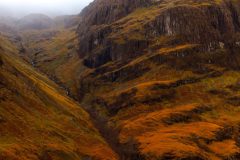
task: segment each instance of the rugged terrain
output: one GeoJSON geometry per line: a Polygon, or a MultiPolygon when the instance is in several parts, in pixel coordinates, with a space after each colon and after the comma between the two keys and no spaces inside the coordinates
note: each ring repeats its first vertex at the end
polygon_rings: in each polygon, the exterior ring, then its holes
{"type": "Polygon", "coordinates": [[[22,60],[19,56],[20,51],[17,45],[8,39],[7,37],[1,36],[0,39],[0,97],[0,160],[56,160],[91,159],[117,159],[116,155],[102,137],[94,126],[87,112],[85,112],[79,104],[71,99],[66,95],[64,90],[35,69],[29,64],[22,60]]]}
{"type": "MultiPolygon", "coordinates": [[[[83,134],[91,139],[91,135],[97,135],[92,140],[101,146],[98,152],[99,156],[95,159],[118,159],[116,155],[123,160],[159,159],[204,160],[211,159],[216,160],[227,159],[236,160],[240,159],[240,62],[240,0],[119,0],[96,0],[84,9],[78,17],[60,17],[56,19],[58,26],[44,29],[21,30],[17,32],[18,38],[14,32],[6,35],[18,49],[19,57],[32,65],[34,72],[44,73],[55,82],[51,86],[56,87],[59,95],[72,101],[68,97],[74,99],[80,103],[80,110],[87,116],[86,112],[82,111],[81,107],[87,111],[93,120],[94,125],[86,118],[80,117],[90,124],[86,129],[93,128],[93,134],[83,134]],[[101,141],[95,141],[96,137],[101,141]]],[[[48,95],[48,91],[38,95],[30,86],[30,91],[38,96],[48,95]]],[[[58,117],[58,113],[62,108],[54,110],[53,117],[58,117]]],[[[58,120],[53,123],[62,130],[58,120]]],[[[83,143],[76,146],[86,146],[90,143],[83,143]]],[[[0,64],[4,64],[4,56],[0,62],[0,64]]],[[[74,133],[78,133],[78,128],[74,128],[74,133]]],[[[70,157],[74,159],[81,159],[78,157],[70,157]]],[[[66,148],[69,144],[61,145],[66,148]]],[[[72,109],[67,108],[72,114],[72,109]]],[[[38,75],[35,79],[41,79],[38,75]]]]}

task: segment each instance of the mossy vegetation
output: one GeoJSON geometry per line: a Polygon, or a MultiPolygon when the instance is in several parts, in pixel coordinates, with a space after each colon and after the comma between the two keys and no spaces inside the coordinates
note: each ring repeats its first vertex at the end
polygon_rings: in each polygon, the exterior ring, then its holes
{"type": "MultiPolygon", "coordinates": [[[[20,59],[12,57],[10,53],[15,53],[17,48],[7,41],[4,42],[4,52],[9,53],[1,55],[2,63],[0,70],[0,104],[8,107],[8,110],[0,107],[1,114],[6,112],[6,116],[0,114],[0,125],[6,125],[7,117],[12,117],[12,127],[19,123],[19,127],[7,128],[3,133],[13,133],[0,137],[0,150],[9,155],[14,156],[15,150],[28,151],[39,153],[44,158],[49,156],[66,159],[90,158],[103,159],[110,155],[110,159],[117,158],[106,142],[120,155],[120,159],[211,159],[215,160],[228,159],[239,159],[240,150],[239,145],[240,102],[239,45],[239,29],[227,28],[231,21],[225,21],[232,14],[223,15],[230,12],[226,7],[228,1],[218,0],[211,1],[207,0],[200,1],[196,0],[165,0],[157,2],[152,5],[142,6],[115,20],[111,19],[111,14],[105,19],[98,19],[89,26],[78,35],[71,29],[63,29],[25,32],[21,33],[27,49],[26,61],[34,62],[35,69],[24,63],[20,59]],[[87,113],[81,109],[77,103],[71,100],[68,96],[75,98],[90,114],[104,139],[99,134],[93,126],[87,113]],[[29,141],[32,147],[27,146],[14,134],[15,132],[22,136],[29,141]],[[216,32],[233,37],[230,44],[225,36],[219,39],[216,32]],[[45,76],[37,72],[37,68],[63,88],[60,88],[45,76]],[[216,13],[217,20],[204,15],[216,13]],[[14,116],[9,112],[9,108],[21,114],[14,116]],[[26,126],[31,126],[32,122],[34,127],[26,131],[22,129],[26,126]],[[22,120],[20,115],[28,115],[26,119],[22,120]],[[82,35],[90,39],[81,40],[82,35]],[[83,47],[83,50],[77,51],[78,46],[83,47]],[[38,139],[34,138],[39,134],[43,137],[38,139]],[[214,30],[208,30],[209,23],[214,30]],[[86,66],[86,60],[93,65],[86,66]],[[78,44],[77,35],[79,38],[82,44],[78,44]],[[99,62],[105,61],[99,65],[93,64],[99,62]],[[109,56],[105,60],[104,54],[109,56]],[[2,89],[2,82],[6,87],[2,89]],[[37,147],[33,144],[42,144],[37,147]],[[13,98],[16,102],[10,102],[13,98]],[[17,122],[20,118],[22,123],[17,122]],[[201,19],[203,17],[210,19],[201,19]]],[[[239,0],[232,0],[237,12],[239,13],[239,0]]],[[[101,3],[96,9],[100,8],[107,4],[101,3]]],[[[92,20],[90,14],[85,17],[92,20]]]]}
{"type": "Polygon", "coordinates": [[[113,159],[117,158],[115,154],[108,146],[97,130],[94,127],[88,115],[79,105],[79,104],[68,97],[61,88],[52,81],[25,62],[17,55],[17,49],[6,39],[1,37],[1,43],[2,47],[1,52],[1,60],[4,62],[0,69],[0,115],[1,119],[0,124],[1,128],[0,145],[0,159],[8,159],[25,160],[29,159],[34,160],[49,158],[52,159],[81,159],[85,157],[100,159],[104,159],[105,155],[109,155],[113,159]]]}

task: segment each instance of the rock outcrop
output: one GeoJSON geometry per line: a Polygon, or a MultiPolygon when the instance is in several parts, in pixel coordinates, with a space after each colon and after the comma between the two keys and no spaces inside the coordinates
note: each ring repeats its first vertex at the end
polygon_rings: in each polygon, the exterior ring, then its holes
{"type": "Polygon", "coordinates": [[[192,1],[170,1],[166,0],[158,1],[144,1],[140,0],[132,2],[127,0],[119,2],[117,1],[96,0],[81,13],[82,20],[78,28],[79,40],[79,53],[80,57],[85,57],[85,64],[89,67],[98,67],[110,61],[125,60],[135,57],[147,52],[154,52],[154,50],[159,49],[159,47],[151,48],[151,46],[159,42],[159,37],[165,37],[165,41],[168,41],[167,45],[181,44],[188,43],[197,44],[201,45],[202,51],[211,51],[220,48],[226,47],[231,48],[239,44],[239,36],[237,36],[240,26],[240,15],[239,8],[240,2],[228,0],[219,2],[220,1],[211,1],[207,0],[201,1],[196,0],[192,1]]]}
{"type": "Polygon", "coordinates": [[[96,0],[80,14],[82,19],[78,28],[79,49],[78,54],[80,58],[81,69],[75,69],[79,73],[76,83],[78,95],[78,100],[87,105],[87,109],[96,120],[103,123],[100,132],[108,139],[109,133],[114,133],[114,138],[110,142],[120,154],[120,158],[125,159],[198,159],[202,160],[209,159],[239,159],[240,149],[238,143],[239,131],[239,113],[236,109],[239,105],[239,90],[235,83],[239,81],[240,57],[240,0],[173,0],[141,1],[96,0]]]}

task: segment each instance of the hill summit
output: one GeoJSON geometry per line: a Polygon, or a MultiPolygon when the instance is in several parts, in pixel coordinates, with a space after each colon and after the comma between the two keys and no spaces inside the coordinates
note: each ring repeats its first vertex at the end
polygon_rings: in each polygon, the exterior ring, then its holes
{"type": "Polygon", "coordinates": [[[40,30],[47,29],[51,29],[49,28],[53,27],[54,23],[53,19],[52,19],[49,17],[43,14],[32,14],[28,15],[24,17],[19,20],[18,19],[17,26],[20,30],[25,30],[36,29],[40,30]]]}

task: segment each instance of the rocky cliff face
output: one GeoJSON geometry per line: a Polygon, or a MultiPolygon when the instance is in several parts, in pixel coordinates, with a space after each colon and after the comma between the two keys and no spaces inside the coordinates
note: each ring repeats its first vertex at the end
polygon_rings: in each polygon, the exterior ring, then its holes
{"type": "Polygon", "coordinates": [[[149,6],[152,2],[152,0],[97,0],[92,3],[81,12],[81,17],[82,15],[84,24],[89,25],[94,25],[109,24],[127,15],[136,9],[141,7],[145,7],[149,6]]]}
{"type": "Polygon", "coordinates": [[[82,20],[78,28],[79,49],[78,54],[83,65],[81,69],[76,69],[78,73],[77,84],[78,100],[87,105],[86,109],[103,125],[100,129],[105,138],[109,140],[122,159],[198,159],[202,160],[213,159],[231,159],[236,160],[240,158],[239,135],[239,113],[238,108],[239,104],[240,34],[240,0],[171,0],[147,1],[133,5],[128,1],[103,1],[97,0],[81,13],[82,20]],[[125,7],[113,7],[117,3],[121,6],[129,6],[130,10],[126,11],[125,7]],[[109,133],[114,134],[114,138],[107,137],[109,133]]]}
{"type": "Polygon", "coordinates": [[[207,1],[209,0],[201,1],[196,0],[194,1],[170,1],[166,0],[160,1],[141,1],[141,0],[132,2],[128,1],[104,1],[96,0],[80,14],[83,18],[83,19],[78,28],[79,40],[79,54],[81,57],[85,57],[85,64],[89,67],[98,67],[110,61],[123,60],[138,56],[143,53],[149,52],[153,52],[159,47],[150,47],[158,42],[158,37],[165,37],[165,39],[170,39],[167,45],[190,43],[199,44],[204,51],[210,51],[219,48],[230,47],[239,45],[239,37],[235,35],[239,32],[240,24],[239,1],[207,1]]]}
{"type": "MultiPolygon", "coordinates": [[[[135,9],[151,5],[152,1],[150,0],[133,0],[135,1],[125,0],[99,0],[91,3],[88,7],[83,10],[81,14],[82,20],[80,23],[78,31],[80,40],[80,51],[80,56],[85,56],[85,53],[93,51],[98,45],[103,43],[107,43],[106,38],[113,28],[107,26],[114,22],[134,11],[135,9]],[[81,42],[85,41],[88,43],[81,43],[81,42]]],[[[86,64],[91,63],[95,63],[96,66],[100,65],[106,61],[109,61],[111,58],[110,52],[112,52],[110,48],[106,46],[102,46],[104,47],[91,59],[87,60],[86,64]],[[102,59],[102,62],[94,62],[94,59],[102,59]]]]}

